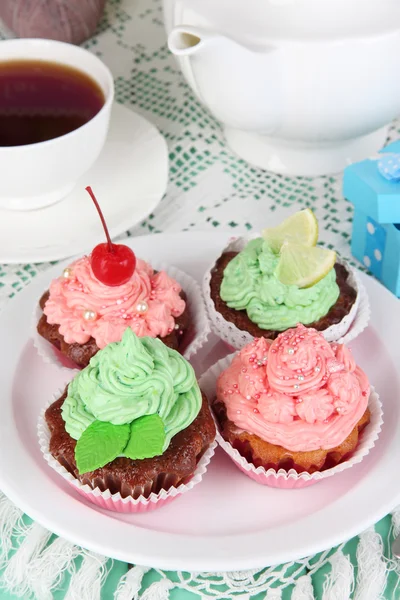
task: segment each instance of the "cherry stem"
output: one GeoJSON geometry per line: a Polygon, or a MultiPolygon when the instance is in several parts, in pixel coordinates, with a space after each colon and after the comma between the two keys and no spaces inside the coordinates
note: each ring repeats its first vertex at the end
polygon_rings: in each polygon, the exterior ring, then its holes
{"type": "Polygon", "coordinates": [[[91,198],[96,208],[102,223],[105,234],[107,239],[109,250],[110,253],[114,253],[114,246],[110,237],[106,222],[99,204],[90,186],[88,186],[84,189],[87,191],[91,198]]]}

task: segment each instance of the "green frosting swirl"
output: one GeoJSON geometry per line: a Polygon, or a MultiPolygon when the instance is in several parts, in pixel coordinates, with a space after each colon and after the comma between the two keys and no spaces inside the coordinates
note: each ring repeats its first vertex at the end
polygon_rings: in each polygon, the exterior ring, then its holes
{"type": "Polygon", "coordinates": [[[231,260],[225,269],[219,294],[229,307],[238,310],[246,310],[249,319],[263,329],[282,331],[295,326],[299,323],[306,325],[314,322],[325,316],[338,299],[340,291],[336,281],[336,273],[333,268],[324,278],[314,285],[308,288],[301,289],[295,286],[288,286],[281,283],[275,273],[279,258],[279,254],[274,253],[267,243],[260,237],[249,242],[245,248],[235,257],[231,260]]]}
{"type": "Polygon", "coordinates": [[[128,424],[143,416],[158,414],[164,424],[166,436],[163,451],[168,447],[173,436],[190,425],[199,413],[203,398],[192,367],[178,352],[167,347],[158,338],[138,337],[127,327],[121,342],[111,343],[101,350],[91,359],[90,364],[75,377],[68,386],[68,395],[62,406],[62,414],[66,430],[75,440],[79,440],[83,432],[96,420],[110,423],[114,425],[128,424]]]}

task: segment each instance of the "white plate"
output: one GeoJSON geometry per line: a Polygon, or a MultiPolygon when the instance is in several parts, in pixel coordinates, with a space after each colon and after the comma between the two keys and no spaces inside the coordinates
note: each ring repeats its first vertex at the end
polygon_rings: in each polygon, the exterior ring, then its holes
{"type": "Polygon", "coordinates": [[[86,185],[91,185],[100,203],[112,236],[119,235],[138,223],[154,210],[165,192],[168,179],[168,155],[166,142],[156,128],[145,119],[122,105],[114,104],[106,143],[95,165],[83,176],[69,196],[60,202],[48,207],[34,211],[7,211],[0,208],[0,263],[24,263],[56,260],[82,253],[91,248],[104,238],[102,227],[92,202],[85,190],[86,185]]]}
{"type": "MultiPolygon", "coordinates": [[[[12,300],[0,318],[1,361],[0,488],[26,513],[52,531],[91,550],[126,561],[167,569],[202,571],[216,571],[258,568],[299,558],[333,546],[357,534],[385,515],[400,502],[400,479],[397,474],[400,451],[400,380],[396,369],[400,364],[400,302],[373,279],[361,274],[370,296],[372,312],[371,326],[351,344],[357,361],[367,372],[383,403],[384,425],[376,446],[362,463],[345,472],[305,489],[297,490],[280,490],[259,485],[242,474],[222,451],[217,452],[202,483],[183,497],[151,514],[123,515],[105,512],[85,503],[43,460],[37,441],[36,425],[40,410],[63,383],[63,374],[41,361],[28,338],[32,309],[46,284],[61,271],[62,265],[44,274],[12,300]]],[[[225,235],[206,232],[142,237],[129,241],[139,256],[149,259],[160,257],[193,275],[200,281],[206,267],[226,243],[225,235]]],[[[193,362],[199,372],[229,352],[225,346],[213,336],[193,362]]]]}

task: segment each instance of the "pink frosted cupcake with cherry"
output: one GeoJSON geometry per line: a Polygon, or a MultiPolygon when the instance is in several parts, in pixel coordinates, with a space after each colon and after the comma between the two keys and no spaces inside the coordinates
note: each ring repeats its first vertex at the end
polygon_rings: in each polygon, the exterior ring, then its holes
{"type": "Polygon", "coordinates": [[[256,339],[234,355],[224,359],[212,367],[200,382],[212,405],[219,428],[219,443],[242,471],[260,483],[280,487],[301,487],[343,470],[360,461],[374,445],[382,424],[382,410],[378,397],[361,367],[356,364],[351,352],[345,345],[327,342],[319,331],[299,325],[282,333],[273,341],[262,338],[256,339]]]}
{"type": "Polygon", "coordinates": [[[78,259],[62,270],[59,277],[53,280],[42,296],[35,314],[36,329],[35,340],[39,352],[46,360],[70,367],[84,368],[98,351],[110,343],[119,342],[128,326],[136,335],[161,339],[167,346],[180,352],[188,358],[207,338],[209,327],[199,287],[191,277],[175,268],[152,265],[136,257],[132,249],[123,244],[115,244],[111,241],[103,215],[91,189],[87,188],[98,211],[106,233],[107,241],[95,247],[91,254],[78,259]]]}

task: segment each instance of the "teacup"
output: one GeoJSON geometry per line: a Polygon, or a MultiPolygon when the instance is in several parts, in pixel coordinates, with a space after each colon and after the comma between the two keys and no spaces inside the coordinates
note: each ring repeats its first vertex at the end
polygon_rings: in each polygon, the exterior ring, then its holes
{"type": "Polygon", "coordinates": [[[62,42],[42,39],[14,39],[0,42],[0,62],[30,60],[47,61],[74,68],[87,75],[99,86],[104,95],[104,103],[97,114],[88,121],[76,129],[58,137],[32,144],[9,146],[0,146],[0,208],[12,210],[30,210],[46,207],[65,198],[73,189],[79,179],[96,161],[105,143],[109,124],[114,94],[113,76],[101,60],[83,48],[62,42]]]}

